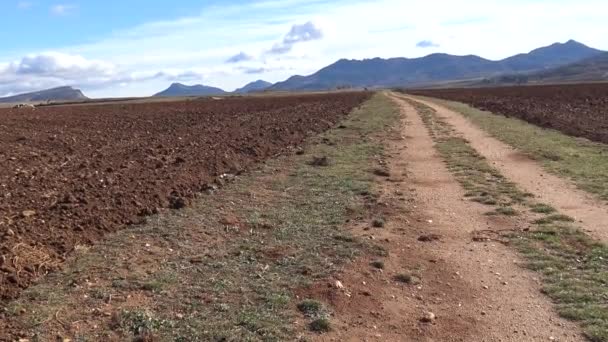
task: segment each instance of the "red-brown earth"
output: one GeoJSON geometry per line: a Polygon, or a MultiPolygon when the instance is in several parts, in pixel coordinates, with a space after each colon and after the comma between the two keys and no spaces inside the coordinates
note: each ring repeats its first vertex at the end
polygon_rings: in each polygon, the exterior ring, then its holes
{"type": "Polygon", "coordinates": [[[220,100],[204,99],[174,102],[61,106],[30,109],[0,109],[0,297],[3,302],[14,298],[37,278],[59,267],[68,254],[80,245],[93,244],[106,234],[143,221],[145,217],[164,208],[179,208],[186,205],[201,192],[209,190],[222,181],[223,174],[238,174],[252,164],[281,153],[302,142],[306,137],[329,129],[353,109],[369,98],[370,94],[361,92],[271,97],[231,98],[220,100]]]}

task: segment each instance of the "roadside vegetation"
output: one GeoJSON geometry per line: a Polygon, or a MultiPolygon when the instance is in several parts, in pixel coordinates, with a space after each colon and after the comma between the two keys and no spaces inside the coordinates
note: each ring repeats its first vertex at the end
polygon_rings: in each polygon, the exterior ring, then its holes
{"type": "Polygon", "coordinates": [[[566,135],[558,131],[539,127],[519,119],[495,114],[479,110],[466,104],[432,98],[426,98],[464,115],[475,124],[499,140],[525,153],[532,158],[539,161],[551,173],[570,179],[580,188],[595,195],[604,201],[608,201],[608,145],[594,142],[585,139],[566,135]]]}
{"type": "MultiPolygon", "coordinates": [[[[579,322],[591,341],[608,341],[608,306],[605,301],[608,296],[608,265],[606,261],[608,257],[608,247],[592,239],[580,230],[569,216],[560,214],[553,208],[545,204],[536,202],[531,194],[524,193],[514,184],[507,180],[461,137],[455,132],[448,123],[438,118],[435,110],[419,102],[408,100],[417,110],[430,131],[438,150],[462,186],[468,191],[466,195],[469,199],[487,205],[492,215],[517,215],[524,212],[530,213],[532,229],[501,232],[517,249],[527,259],[529,267],[543,275],[543,291],[554,301],[558,311],[563,317],[579,322]]],[[[517,129],[502,122],[507,132],[517,129]]],[[[536,138],[524,143],[531,145],[536,138]]],[[[544,136],[541,140],[549,139],[544,136]]]]}
{"type": "Polygon", "coordinates": [[[21,298],[9,304],[7,317],[13,332],[24,332],[23,337],[45,340],[64,338],[78,340],[123,339],[173,341],[279,341],[296,339],[297,328],[293,322],[299,320],[313,333],[323,333],[331,330],[331,310],[319,298],[297,299],[293,293],[339,272],[343,266],[361,255],[380,258],[388,253],[372,241],[356,239],[343,229],[349,220],[370,219],[375,216],[365,204],[373,195],[373,173],[377,156],[384,152],[380,141],[373,138],[398,120],[398,110],[384,94],[377,95],[357,109],[338,127],[318,136],[300,153],[271,160],[256,170],[240,176],[217,193],[204,196],[190,208],[154,216],[145,225],[116,233],[94,247],[82,250],[66,262],[64,270],[25,290],[21,298]],[[316,165],[310,161],[320,157],[326,158],[324,165],[316,165]]]}

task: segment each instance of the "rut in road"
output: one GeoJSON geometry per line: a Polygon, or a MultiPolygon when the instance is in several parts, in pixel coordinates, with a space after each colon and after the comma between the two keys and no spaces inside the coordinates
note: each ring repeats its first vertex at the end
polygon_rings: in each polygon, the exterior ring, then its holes
{"type": "Polygon", "coordinates": [[[537,199],[554,207],[560,212],[572,217],[579,221],[582,228],[592,236],[608,243],[608,207],[595,198],[590,194],[578,189],[568,181],[548,173],[538,163],[512,147],[494,138],[476,126],[461,115],[438,104],[419,98],[407,97],[435,109],[438,116],[449,124],[467,140],[473,148],[483,156],[497,169],[505,176],[524,190],[534,194],[537,199]]]}
{"type": "Polygon", "coordinates": [[[540,293],[540,284],[535,274],[519,266],[524,263],[513,250],[499,243],[489,242],[475,243],[471,238],[473,232],[487,229],[516,227],[521,223],[515,218],[485,216],[487,208],[480,204],[462,200],[465,192],[446,167],[421,119],[414,108],[395,96],[390,97],[399,105],[403,117],[398,139],[391,139],[387,164],[392,177],[382,184],[382,202],[393,203],[405,194],[411,195],[411,214],[404,207],[395,208],[384,229],[371,232],[365,230],[354,233],[379,240],[389,241],[389,255],[384,261],[386,269],[372,281],[365,265],[345,273],[342,278],[353,292],[371,289],[371,297],[379,299],[379,303],[346,303],[337,316],[339,328],[330,335],[319,337],[321,341],[354,341],[369,340],[408,341],[547,341],[552,338],[561,341],[584,341],[579,327],[557,316],[549,300],[540,293]],[[403,287],[395,284],[390,275],[406,268],[420,277],[420,286],[403,287]],[[433,312],[437,318],[431,325],[419,322],[425,312],[433,312]],[[423,236],[440,238],[434,241],[420,241],[423,236]]]}

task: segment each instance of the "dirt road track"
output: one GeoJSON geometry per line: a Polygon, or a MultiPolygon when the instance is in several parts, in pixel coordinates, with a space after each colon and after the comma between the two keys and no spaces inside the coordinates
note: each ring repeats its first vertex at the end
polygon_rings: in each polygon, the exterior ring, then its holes
{"type": "Polygon", "coordinates": [[[538,200],[553,206],[560,212],[579,220],[583,228],[593,236],[605,242],[608,241],[608,207],[596,199],[591,195],[580,190],[567,181],[554,175],[547,173],[539,164],[522,153],[492,137],[459,114],[435,103],[416,98],[416,100],[425,104],[436,110],[438,115],[451,125],[467,139],[474,148],[505,176],[520,186],[523,190],[534,194],[538,200]]]}
{"type": "Polygon", "coordinates": [[[360,227],[355,234],[389,242],[389,255],[385,260],[385,269],[381,272],[368,271],[370,267],[363,262],[343,275],[343,281],[353,293],[370,291],[370,299],[351,302],[344,300],[332,303],[337,309],[338,328],[333,333],[318,339],[324,341],[549,341],[585,341],[576,325],[558,317],[549,300],[540,293],[540,285],[535,274],[520,267],[521,261],[513,250],[499,243],[473,243],[470,234],[477,230],[514,227],[522,223],[510,218],[491,218],[485,215],[487,208],[479,204],[463,200],[464,191],[449,172],[433,146],[433,142],[416,111],[403,100],[392,97],[400,106],[404,117],[400,133],[391,140],[389,163],[391,178],[383,183],[382,201],[396,205],[385,229],[371,232],[360,227]],[[405,286],[397,284],[393,279],[394,275],[404,271],[421,276],[421,284],[405,286]],[[434,233],[442,237],[438,242],[419,242],[418,237],[434,233]],[[423,323],[419,320],[426,312],[432,312],[438,317],[433,324],[423,323]]]}

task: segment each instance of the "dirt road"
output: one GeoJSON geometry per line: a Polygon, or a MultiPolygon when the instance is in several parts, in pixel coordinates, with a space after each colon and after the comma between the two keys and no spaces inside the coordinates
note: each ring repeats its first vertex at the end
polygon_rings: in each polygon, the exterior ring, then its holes
{"type": "Polygon", "coordinates": [[[582,228],[594,237],[606,242],[608,238],[608,207],[589,194],[577,189],[574,185],[563,179],[548,173],[535,161],[511,147],[494,138],[473,124],[461,115],[442,106],[434,103],[416,98],[416,100],[427,105],[436,110],[438,115],[466,138],[472,146],[506,177],[520,186],[523,190],[534,194],[539,201],[549,204],[559,211],[580,221],[582,228]]]}
{"type": "Polygon", "coordinates": [[[345,300],[335,301],[339,328],[332,334],[318,339],[324,341],[528,341],[584,341],[577,326],[558,317],[548,299],[540,293],[540,285],[536,275],[519,266],[522,262],[513,250],[499,243],[474,243],[471,238],[472,232],[485,229],[514,227],[522,223],[515,218],[497,217],[492,218],[483,214],[488,210],[483,205],[463,200],[464,193],[435,150],[428,132],[414,108],[399,98],[391,97],[400,107],[404,118],[400,130],[391,142],[388,164],[391,176],[384,182],[381,201],[394,208],[385,229],[371,231],[359,229],[358,234],[366,237],[389,242],[389,256],[385,259],[383,271],[369,271],[369,266],[362,262],[344,275],[342,280],[352,293],[368,293],[371,299],[351,301],[345,300]],[[395,275],[407,273],[419,280],[419,284],[402,285],[395,281],[395,275]],[[436,318],[429,323],[422,321],[431,312],[436,318]]]}

